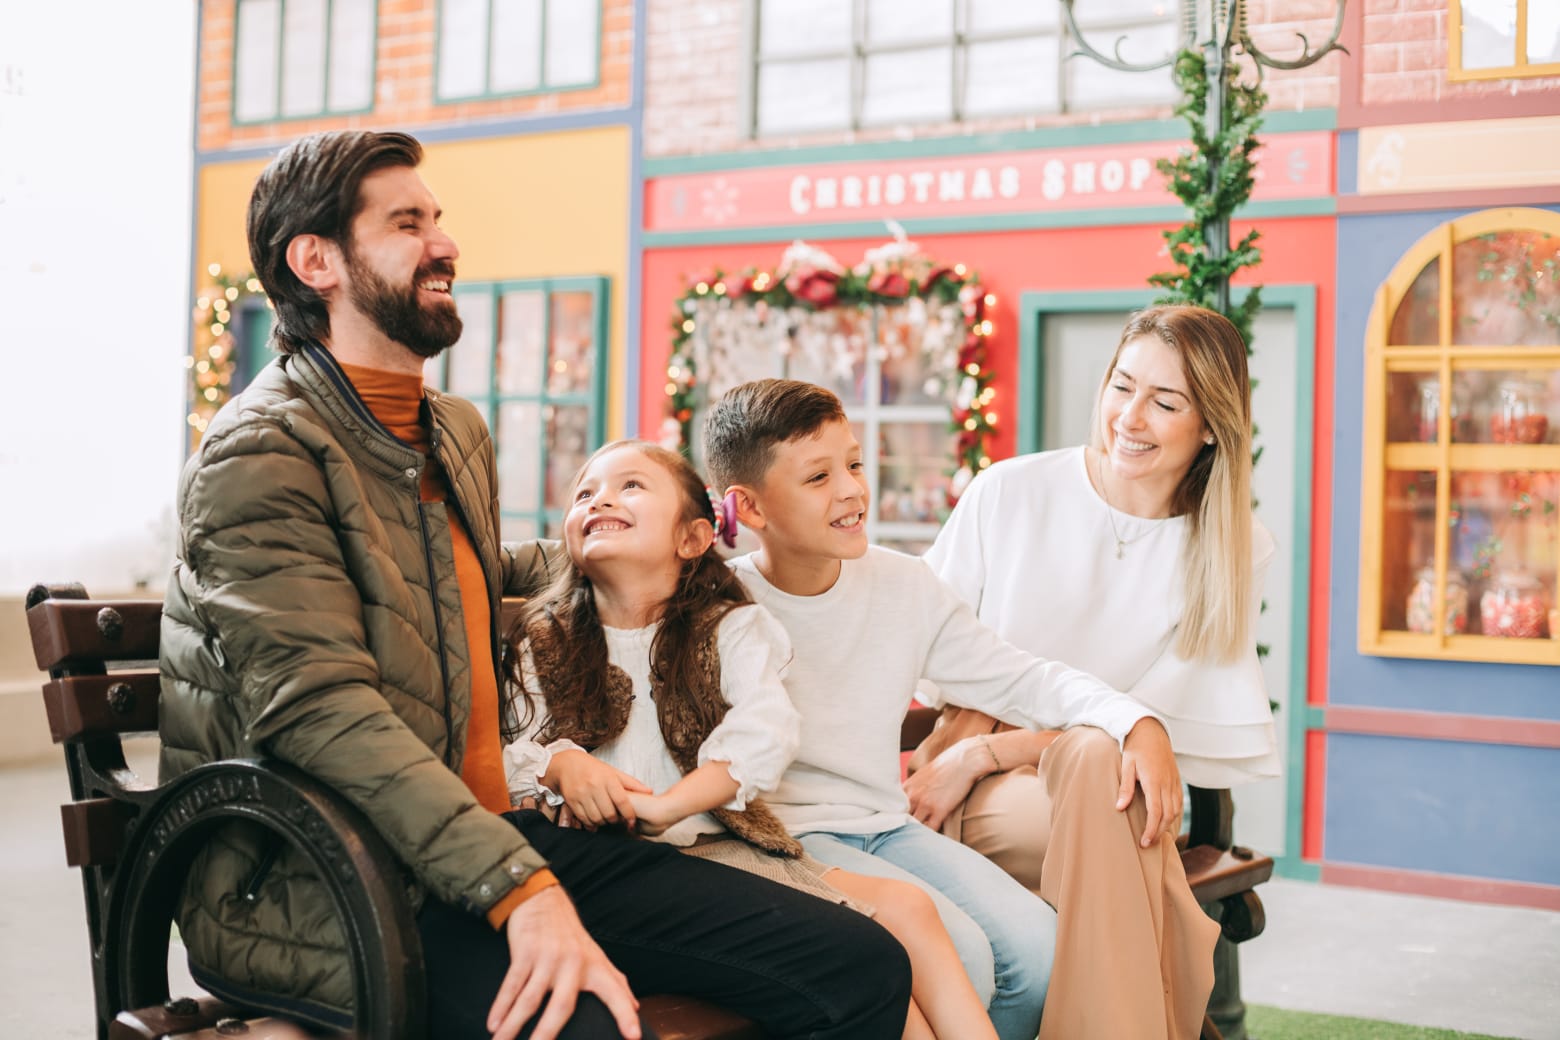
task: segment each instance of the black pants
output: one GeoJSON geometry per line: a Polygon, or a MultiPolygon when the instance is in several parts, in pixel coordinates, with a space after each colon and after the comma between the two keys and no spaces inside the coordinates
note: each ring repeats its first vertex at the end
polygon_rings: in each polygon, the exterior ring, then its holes
{"type": "MultiPolygon", "coordinates": [[[[536,812],[522,811],[505,815],[544,858],[573,901],[586,928],[638,994],[669,993],[699,997],[755,1020],[774,1038],[812,1038],[816,1040],[898,1040],[904,1027],[910,990],[909,961],[903,949],[880,925],[853,911],[719,864],[687,856],[664,845],[617,835],[558,828],[536,812]]],[[[506,936],[483,920],[430,899],[418,917],[427,969],[430,1035],[439,1039],[488,1038],[484,1020],[510,962],[506,936]]],[[[611,1017],[600,1003],[585,994],[564,1035],[569,1040],[618,1036],[611,1017]]]]}

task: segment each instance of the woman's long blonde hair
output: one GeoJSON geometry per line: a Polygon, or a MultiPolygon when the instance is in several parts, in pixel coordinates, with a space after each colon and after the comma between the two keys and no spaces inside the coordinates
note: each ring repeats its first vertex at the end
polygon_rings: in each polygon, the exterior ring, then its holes
{"type": "Polygon", "coordinates": [[[1234,661],[1253,641],[1251,458],[1251,396],[1245,344],[1232,322],[1216,312],[1195,306],[1156,306],[1130,316],[1101,384],[1094,415],[1092,447],[1104,450],[1099,403],[1113,376],[1122,350],[1132,340],[1150,336],[1170,347],[1180,357],[1190,397],[1215,441],[1200,450],[1172,497],[1171,515],[1186,515],[1188,527],[1183,563],[1186,605],[1179,627],[1176,651],[1184,659],[1223,663],[1234,661]]]}

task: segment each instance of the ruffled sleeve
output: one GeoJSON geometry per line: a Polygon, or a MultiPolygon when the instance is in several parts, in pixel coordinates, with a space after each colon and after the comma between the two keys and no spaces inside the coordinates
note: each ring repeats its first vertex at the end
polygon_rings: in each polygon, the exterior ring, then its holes
{"type": "MultiPolygon", "coordinates": [[[[1271,709],[1254,642],[1235,662],[1219,665],[1184,660],[1174,652],[1173,640],[1127,692],[1164,719],[1184,780],[1199,787],[1225,788],[1279,775],[1280,765],[1271,709]]],[[[1259,611],[1263,581],[1276,549],[1272,537],[1258,522],[1253,525],[1254,552],[1252,618],[1253,627],[1259,611]]]]}
{"type": "Polygon", "coordinates": [[[792,657],[790,641],[783,626],[762,606],[750,605],[735,608],[722,619],[717,634],[721,675],[721,693],[731,708],[699,749],[698,765],[717,760],[725,763],[740,789],[724,808],[741,811],[757,795],[774,789],[796,755],[800,741],[801,718],[786,693],[781,679],[792,657]]]}
{"type": "MultiPolygon", "coordinates": [[[[536,740],[548,720],[539,700],[534,715],[524,729],[519,739],[505,747],[503,757],[508,789],[514,802],[518,804],[523,798],[538,798],[555,807],[564,803],[563,797],[545,786],[542,780],[549,768],[553,755],[566,749],[585,750],[571,740],[558,740],[543,745],[536,740]]],[[[522,645],[523,660],[522,675],[535,675],[534,662],[528,645],[522,645]]],[[[517,717],[524,718],[526,693],[517,690],[513,707],[517,717]]]]}

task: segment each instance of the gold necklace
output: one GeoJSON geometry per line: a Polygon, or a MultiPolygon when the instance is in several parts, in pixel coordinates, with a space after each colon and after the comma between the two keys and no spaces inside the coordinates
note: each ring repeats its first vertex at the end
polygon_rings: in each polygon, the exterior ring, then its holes
{"type": "Polygon", "coordinates": [[[1158,527],[1157,522],[1130,538],[1123,538],[1118,531],[1114,518],[1115,509],[1110,504],[1104,475],[1103,452],[1097,458],[1097,470],[1102,501],[1106,507],[1111,533],[1116,545],[1115,554],[1118,560],[1124,559],[1124,551],[1125,547],[1153,532],[1158,527]]]}

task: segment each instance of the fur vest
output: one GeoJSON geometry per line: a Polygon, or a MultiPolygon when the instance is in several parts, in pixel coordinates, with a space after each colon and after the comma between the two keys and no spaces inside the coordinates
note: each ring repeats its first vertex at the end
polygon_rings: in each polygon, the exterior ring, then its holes
{"type": "MultiPolygon", "coordinates": [[[[577,665],[567,659],[546,624],[530,626],[529,643],[535,675],[526,677],[528,687],[533,678],[547,705],[548,721],[537,740],[546,743],[565,738],[591,750],[619,736],[626,727],[633,697],[630,677],[609,662],[604,717],[586,719],[558,704],[560,692],[552,678],[577,665]]],[[[662,738],[675,764],[685,775],[697,767],[698,750],[730,709],[720,692],[720,660],[714,630],[697,650],[699,681],[693,690],[667,690],[657,668],[652,667],[651,696],[655,704],[662,738]]],[[[754,798],[743,811],[715,808],[710,814],[733,835],[771,854],[795,858],[803,854],[801,845],[761,799],[754,798]]]]}

